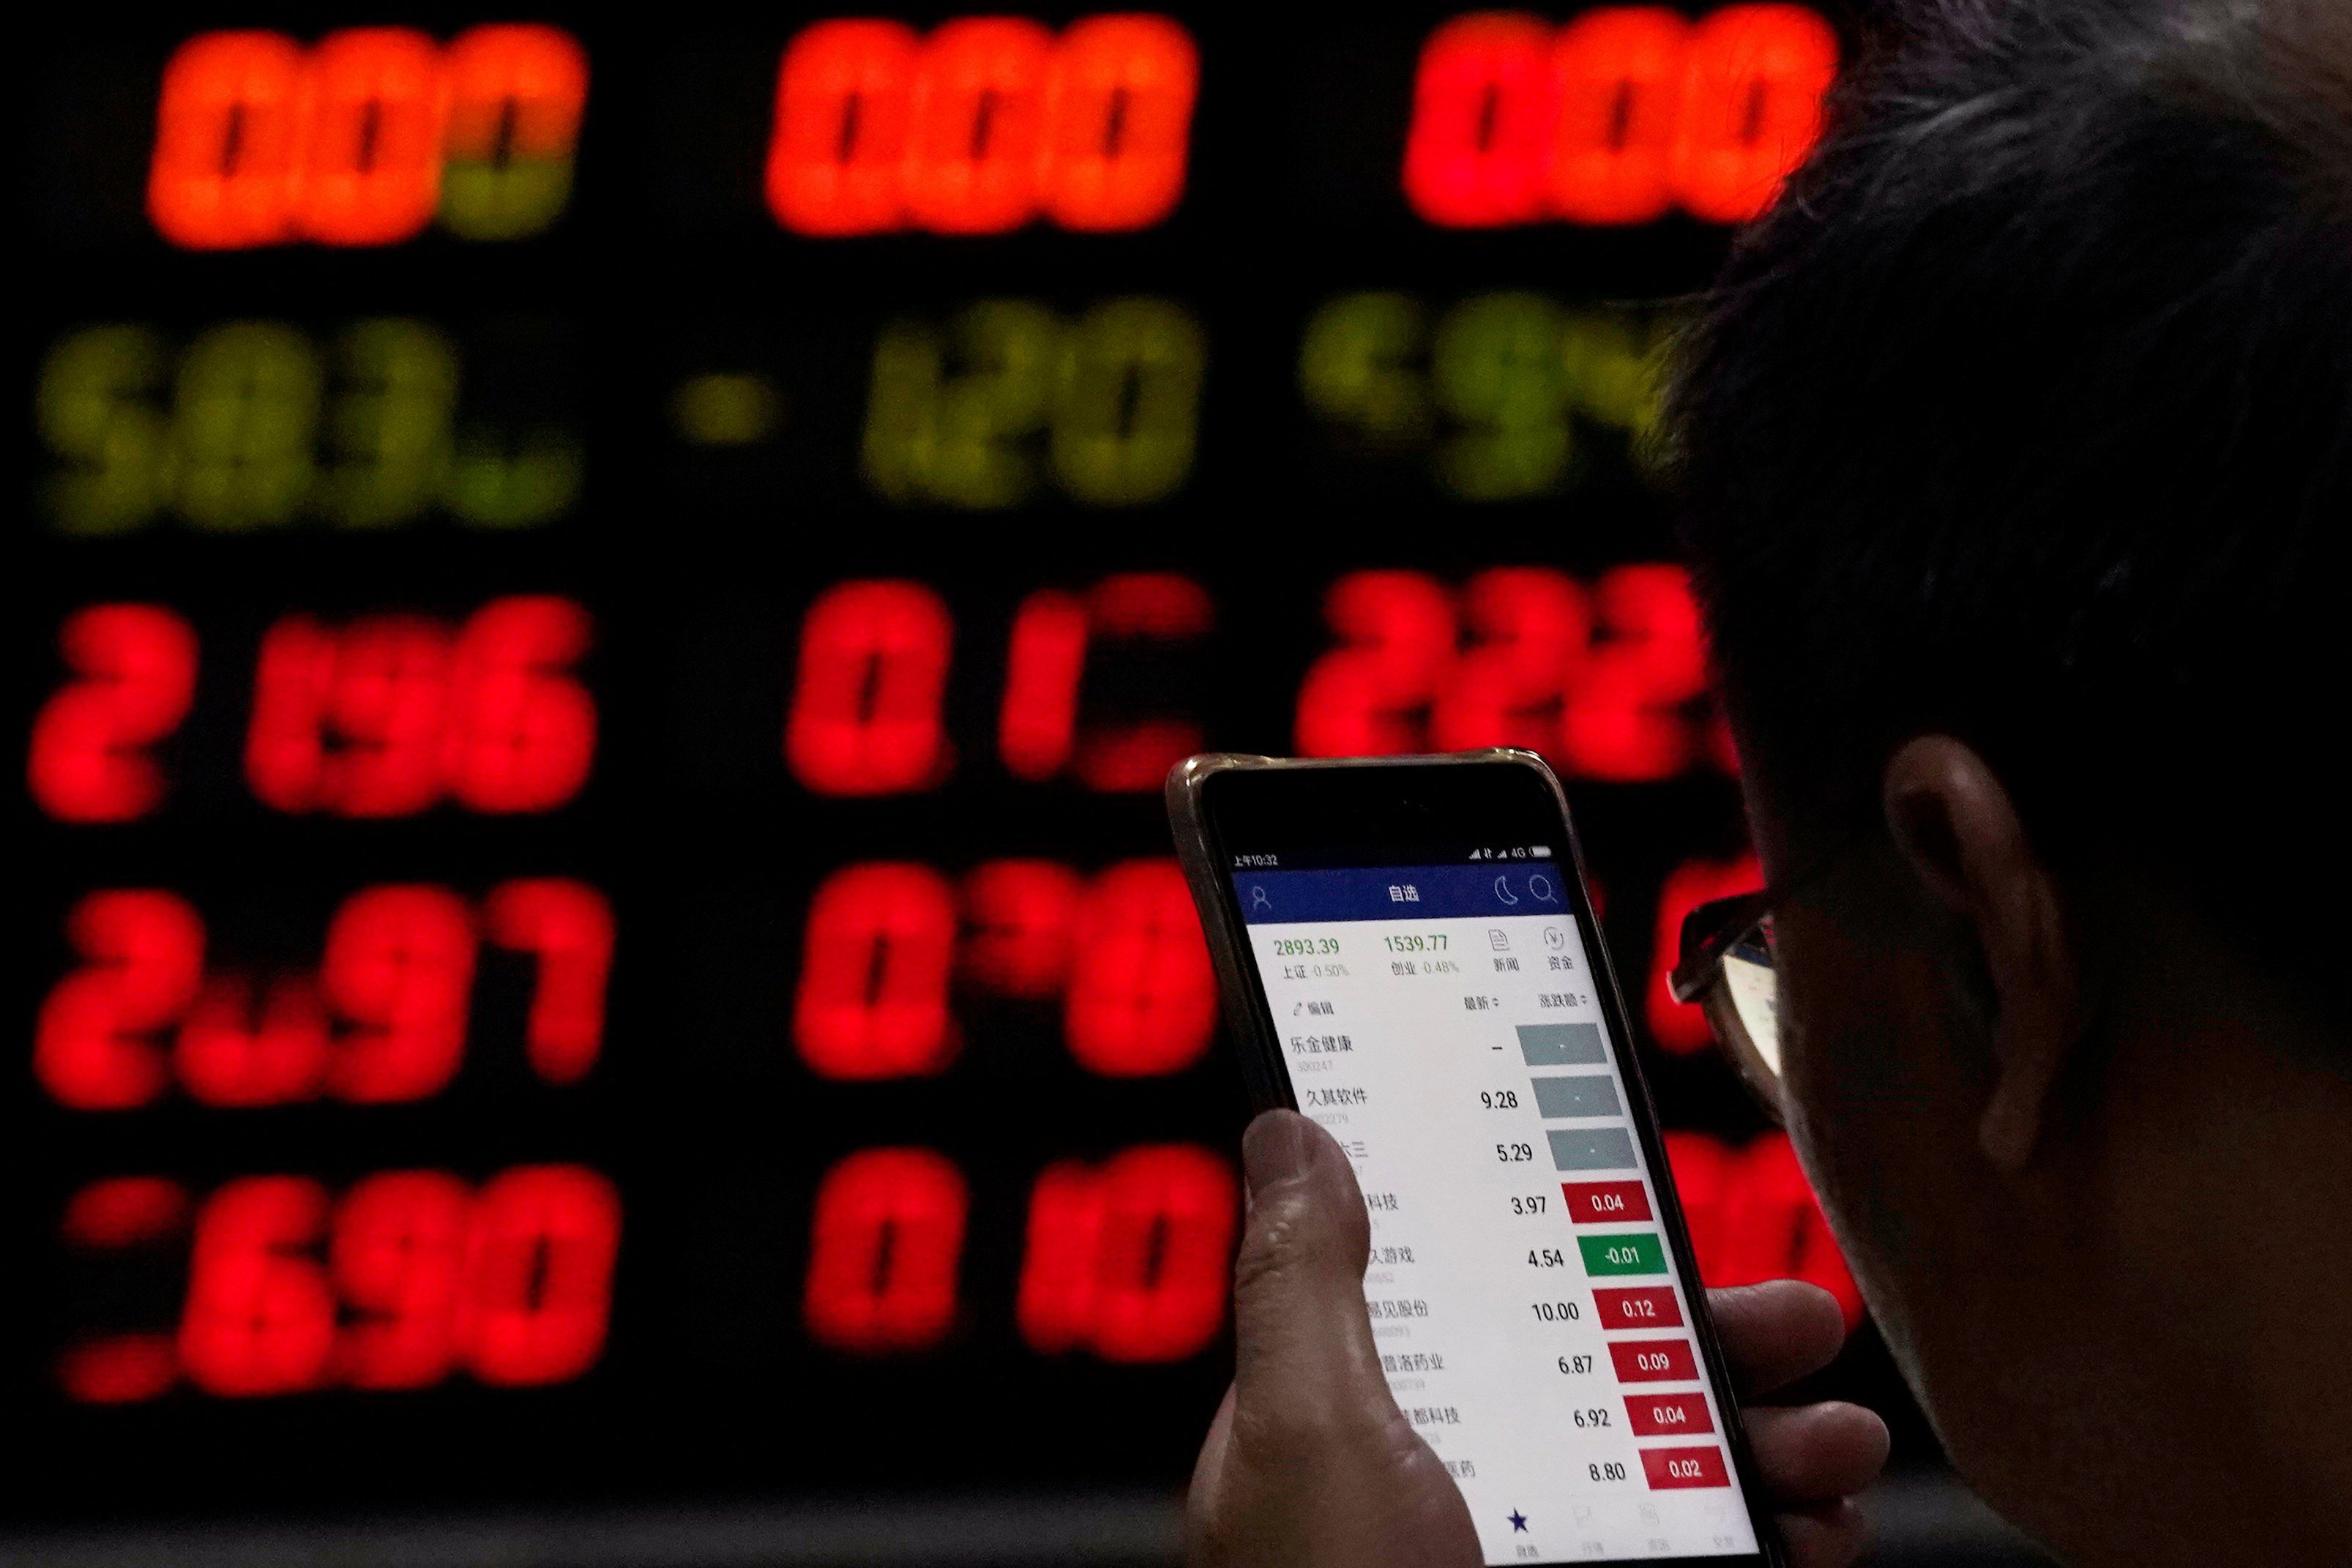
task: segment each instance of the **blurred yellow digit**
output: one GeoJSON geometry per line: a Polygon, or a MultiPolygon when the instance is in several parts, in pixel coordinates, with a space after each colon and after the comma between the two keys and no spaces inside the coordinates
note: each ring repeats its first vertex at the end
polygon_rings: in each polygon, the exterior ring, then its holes
{"type": "Polygon", "coordinates": [[[579,495],[584,478],[584,456],[576,434],[553,424],[532,426],[517,434],[482,422],[469,422],[457,430],[442,499],[448,511],[462,523],[481,529],[520,529],[549,521],[570,510],[579,495]]]}
{"type": "Polygon", "coordinates": [[[1035,463],[1024,444],[1043,428],[1049,410],[1061,328],[1052,312],[1028,300],[985,300],[965,309],[942,333],[922,323],[901,321],[887,326],[877,341],[862,451],[864,470],[872,488],[887,499],[905,502],[929,501],[980,510],[1010,507],[1028,499],[1035,481],[1035,463]]]}
{"type": "Polygon", "coordinates": [[[352,528],[383,527],[410,521],[436,500],[446,479],[458,376],[457,353],[440,331],[420,321],[387,318],[356,321],[336,345],[340,388],[329,412],[328,429],[333,461],[321,488],[321,508],[333,521],[352,528]]]}
{"type": "Polygon", "coordinates": [[[1420,301],[1401,292],[1374,291],[1342,295],[1323,304],[1309,321],[1302,341],[1299,371],[1301,392],[1315,413],[1365,446],[1393,449],[1417,444],[1428,438],[1432,421],[1427,381],[1415,361],[1424,349],[1427,335],[1426,314],[1420,301]]]}
{"type": "Polygon", "coordinates": [[[1459,428],[1442,441],[1435,457],[1438,478],[1448,489],[1468,500],[1503,500],[1544,494],[1559,487],[1567,472],[1572,449],[1562,353],[1563,318],[1559,306],[1538,294],[1509,290],[1474,297],[1452,308],[1438,323],[1432,347],[1431,379],[1438,405],[1459,428]]]}
{"type": "Polygon", "coordinates": [[[904,503],[929,500],[928,476],[936,443],[944,354],[940,334],[926,323],[899,320],[886,326],[876,341],[861,449],[861,464],[870,488],[886,499],[904,503]]]}
{"type": "Polygon", "coordinates": [[[1072,498],[1092,505],[1130,505],[1161,500],[1180,487],[1192,470],[1206,355],[1202,335],[1189,312],[1165,300],[1136,298],[1105,301],[1091,309],[1064,338],[1049,451],[1056,477],[1072,498]]]}
{"type": "Polygon", "coordinates": [[[46,444],[61,462],[43,486],[48,514],[61,532],[103,536],[136,529],[150,521],[163,500],[169,439],[166,419],[156,400],[163,380],[167,352],[154,332],[131,324],[81,329],[53,346],[42,367],[36,393],[37,425],[46,444]]]}
{"type": "Polygon", "coordinates": [[[565,208],[572,189],[575,153],[590,79],[586,52],[568,33],[550,26],[494,23],[470,28],[452,42],[444,58],[450,89],[439,212],[442,226],[467,240],[509,240],[535,235],[548,228],[565,208]]]}
{"type": "Polygon", "coordinates": [[[1578,413],[1594,422],[1618,429],[1637,439],[1647,435],[1655,425],[1664,357],[1671,340],[1670,323],[1663,316],[1641,323],[1622,313],[1578,312],[1566,320],[1562,341],[1562,365],[1567,395],[1578,413]]]}
{"type": "Polygon", "coordinates": [[[285,324],[256,321],[223,324],[196,338],[182,357],[176,388],[172,482],[178,511],[193,525],[207,531],[231,531],[278,525],[291,521],[310,500],[315,477],[313,453],[321,402],[321,374],[317,354],[308,338],[285,324]]]}

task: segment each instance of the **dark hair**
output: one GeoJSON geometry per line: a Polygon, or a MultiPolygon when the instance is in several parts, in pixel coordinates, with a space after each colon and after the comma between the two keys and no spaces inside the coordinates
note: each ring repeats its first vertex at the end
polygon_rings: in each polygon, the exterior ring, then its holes
{"type": "Polygon", "coordinates": [[[1717,287],[1681,345],[1667,422],[1695,574],[1748,764],[1805,828],[1867,819],[1885,756],[1906,736],[1943,731],[1975,744],[2011,784],[2044,851],[2063,854],[2091,831],[2168,832],[2160,849],[2211,900],[2268,899],[2307,884],[2352,811],[2352,777],[2334,761],[2352,725],[2352,64],[2321,0],[2304,10],[2204,0],[1903,0],[1835,100],[1830,133],[1771,212],[1740,238],[1717,287]]]}

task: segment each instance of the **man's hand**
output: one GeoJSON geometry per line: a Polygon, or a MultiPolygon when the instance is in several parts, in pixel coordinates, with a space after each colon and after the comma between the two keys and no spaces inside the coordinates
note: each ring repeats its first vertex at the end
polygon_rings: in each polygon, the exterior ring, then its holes
{"type": "MultiPolygon", "coordinates": [[[[1348,1159],[1326,1131],[1292,1111],[1259,1116],[1243,1142],[1251,1211],[1236,1268],[1237,1376],[1208,1435],[1193,1476],[1189,1513],[1190,1558],[1196,1568],[1381,1568],[1398,1563],[1475,1568],[1482,1559],[1462,1493],[1395,1405],[1381,1371],[1361,1291],[1370,1232],[1362,1200],[1348,1159]]],[[[1844,1568],[1863,1549],[1863,1527],[1850,1498],[1874,1479],[1888,1451],[1885,1425],[1860,1406],[1836,1404],[1744,1409],[1756,1461],[1797,1568],[1844,1568]]],[[[1842,1317],[1827,1293],[1792,1280],[1710,1293],[1717,1329],[1743,1398],[1768,1393],[1828,1363],[1843,1340],[1842,1317]]]]}

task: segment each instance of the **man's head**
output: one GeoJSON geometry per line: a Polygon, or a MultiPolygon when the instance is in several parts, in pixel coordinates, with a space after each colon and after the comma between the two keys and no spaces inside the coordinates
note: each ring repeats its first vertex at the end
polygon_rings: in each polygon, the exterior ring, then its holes
{"type": "MultiPolygon", "coordinates": [[[[1688,536],[1766,864],[1777,878],[1829,866],[1778,922],[1795,1133],[1892,1338],[1964,1468],[2002,1504],[2062,1543],[2086,1501],[2141,1511],[2152,1542],[2179,1539],[2170,1478],[2132,1479],[2128,1450],[2165,1451],[2201,1419],[2245,1420],[2242,1370],[2198,1372],[2192,1342],[2265,1330],[2228,1246],[2312,1199],[2305,1156],[2352,1152],[2352,1032],[2334,989],[2336,888],[2352,884],[2339,732],[2352,679],[2352,37],[2329,6],[2173,0],[1906,0],[1850,87],[1823,146],[1739,248],[1683,352],[1671,402],[1688,536]]],[[[2328,1292],[2335,1258],[2267,1261],[2279,1300],[2328,1292]]]]}

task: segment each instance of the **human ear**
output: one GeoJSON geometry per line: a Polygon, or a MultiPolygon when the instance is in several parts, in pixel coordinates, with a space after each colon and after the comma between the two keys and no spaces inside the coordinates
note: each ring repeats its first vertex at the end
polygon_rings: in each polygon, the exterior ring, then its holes
{"type": "Polygon", "coordinates": [[[2066,1061],[2085,1035],[2085,1011],[2080,960],[2058,881],[2035,853],[2009,791],[1976,751],[1950,736],[1930,735],[1907,741],[1889,760],[1883,779],[1883,805],[1894,842],[1926,891],[1971,927],[1992,993],[1995,1012],[1991,1040],[1993,1089],[1979,1124],[1979,1146],[1997,1169],[2014,1173],[2030,1160],[2066,1061]]]}

